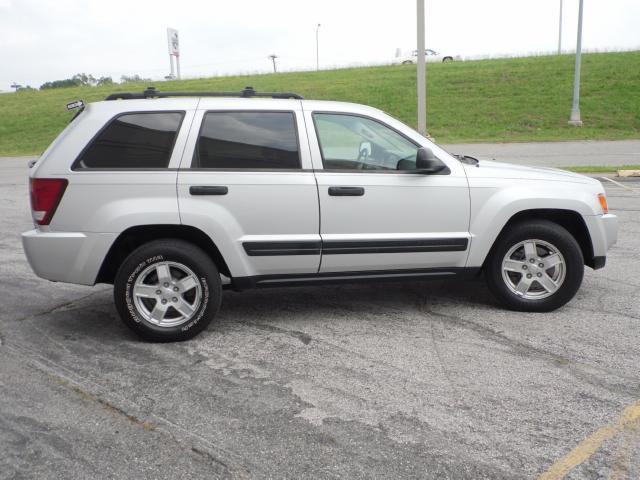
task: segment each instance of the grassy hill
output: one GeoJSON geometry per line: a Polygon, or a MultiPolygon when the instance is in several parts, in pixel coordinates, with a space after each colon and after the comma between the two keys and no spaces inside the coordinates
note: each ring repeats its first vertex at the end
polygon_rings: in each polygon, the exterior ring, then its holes
{"type": "MultiPolygon", "coordinates": [[[[585,126],[581,128],[569,127],[567,122],[571,107],[574,57],[570,55],[430,64],[427,68],[428,88],[428,132],[440,142],[501,142],[594,139],[640,138],[640,52],[587,54],[583,56],[581,112],[585,126]]],[[[381,66],[324,71],[210,78],[191,80],[153,83],[159,90],[185,90],[204,91],[239,90],[248,85],[263,91],[293,91],[312,99],[326,99],[356,102],[376,106],[414,127],[416,122],[416,81],[415,66],[381,66]]],[[[72,114],[65,110],[66,103],[80,98],[88,102],[102,100],[109,93],[117,91],[142,91],[147,84],[129,84],[104,87],[73,88],[0,95],[0,156],[40,154],[65,126],[72,114]]]]}

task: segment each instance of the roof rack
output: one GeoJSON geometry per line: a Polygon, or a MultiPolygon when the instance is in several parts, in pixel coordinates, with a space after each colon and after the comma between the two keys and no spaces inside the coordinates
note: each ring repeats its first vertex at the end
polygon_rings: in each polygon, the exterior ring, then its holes
{"type": "Polygon", "coordinates": [[[278,99],[304,99],[301,95],[289,92],[283,92],[279,93],[275,92],[258,92],[249,86],[239,92],[164,92],[158,91],[155,87],[150,86],[141,93],[115,93],[106,97],[106,101],[115,100],[142,99],[153,98],[184,97],[239,97],[243,98],[260,97],[264,97],[278,99]]]}

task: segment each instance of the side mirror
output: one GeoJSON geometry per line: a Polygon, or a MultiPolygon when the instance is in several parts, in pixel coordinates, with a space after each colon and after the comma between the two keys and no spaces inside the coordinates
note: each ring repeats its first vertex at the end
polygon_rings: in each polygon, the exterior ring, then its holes
{"type": "Polygon", "coordinates": [[[435,156],[431,150],[425,147],[418,149],[416,157],[416,169],[417,173],[432,174],[438,173],[448,168],[445,164],[435,156]]]}

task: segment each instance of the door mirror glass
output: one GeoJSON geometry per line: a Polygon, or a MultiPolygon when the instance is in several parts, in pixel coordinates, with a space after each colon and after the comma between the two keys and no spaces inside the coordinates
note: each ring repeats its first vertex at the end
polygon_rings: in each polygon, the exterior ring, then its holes
{"type": "Polygon", "coordinates": [[[439,173],[447,168],[445,164],[441,160],[437,158],[429,148],[422,147],[418,149],[416,156],[416,168],[417,172],[426,174],[439,173]]]}

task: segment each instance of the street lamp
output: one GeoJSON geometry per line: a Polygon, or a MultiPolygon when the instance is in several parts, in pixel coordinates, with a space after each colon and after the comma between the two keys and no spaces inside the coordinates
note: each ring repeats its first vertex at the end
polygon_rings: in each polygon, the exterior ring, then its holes
{"type": "Polygon", "coordinates": [[[319,29],[321,25],[322,24],[318,23],[316,29],[316,69],[318,72],[319,68],[319,29]]]}
{"type": "Polygon", "coordinates": [[[582,28],[583,12],[583,0],[579,0],[578,28],[577,33],[577,41],[575,67],[574,81],[573,104],[570,119],[568,123],[575,126],[582,126],[581,116],[579,107],[580,87],[581,59],[582,28]]]}
{"type": "Polygon", "coordinates": [[[558,49],[557,54],[559,55],[561,54],[562,34],[562,18],[563,4],[563,0],[560,0],[559,17],[559,26],[558,45],[558,49]]]}
{"type": "Polygon", "coordinates": [[[425,57],[425,0],[417,0],[417,93],[418,129],[419,133],[426,136],[426,80],[425,57]]]}
{"type": "Polygon", "coordinates": [[[279,57],[275,54],[272,54],[267,57],[272,60],[273,64],[273,69],[274,73],[277,73],[276,63],[276,59],[279,57]]]}

